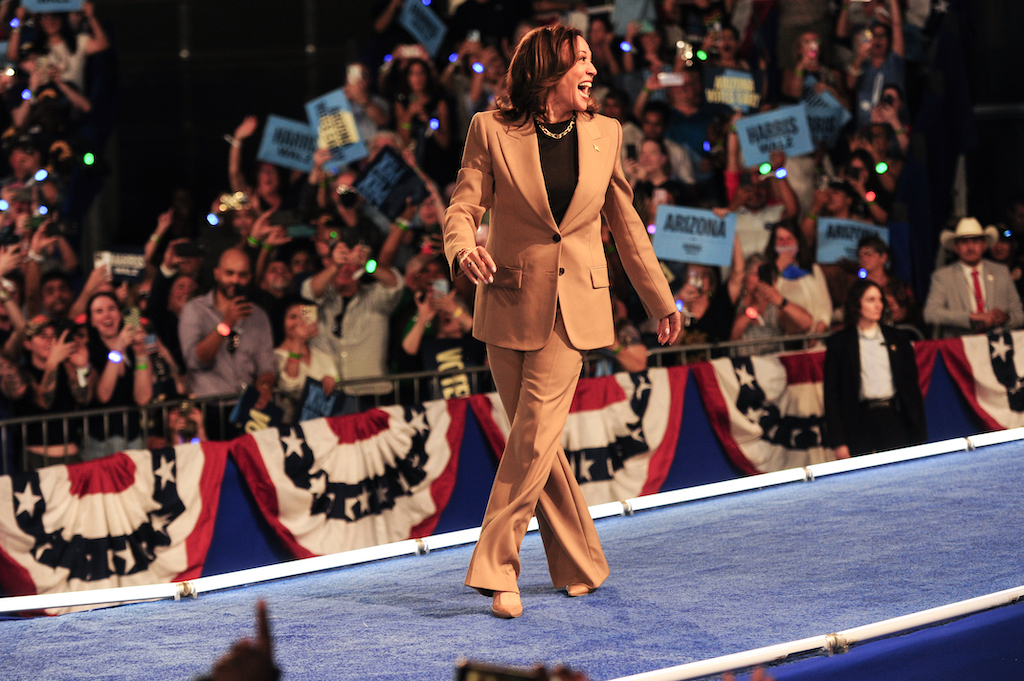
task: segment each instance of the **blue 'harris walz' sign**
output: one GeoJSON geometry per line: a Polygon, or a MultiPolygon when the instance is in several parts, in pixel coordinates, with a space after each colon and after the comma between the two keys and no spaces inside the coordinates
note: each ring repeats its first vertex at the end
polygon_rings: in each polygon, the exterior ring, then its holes
{"type": "Polygon", "coordinates": [[[782,150],[790,157],[811,153],[814,149],[805,104],[796,106],[791,106],[739,119],[735,124],[745,164],[749,167],[757,166],[768,161],[771,151],[782,150]]]}
{"type": "Polygon", "coordinates": [[[716,266],[730,266],[736,229],[736,215],[731,213],[722,218],[709,210],[687,208],[676,206],[663,205],[658,208],[655,223],[656,230],[653,239],[654,249],[658,259],[716,266]]]}

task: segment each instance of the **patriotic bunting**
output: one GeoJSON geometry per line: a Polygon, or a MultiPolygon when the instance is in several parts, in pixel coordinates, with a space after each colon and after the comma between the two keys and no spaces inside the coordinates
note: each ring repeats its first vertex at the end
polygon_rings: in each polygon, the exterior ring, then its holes
{"type": "Polygon", "coordinates": [[[46,467],[35,472],[0,477],[0,551],[0,580],[7,595],[28,595],[160,583],[198,578],[210,544],[226,457],[226,446],[217,442],[153,450],[133,450],[90,462],[46,467]]]}
{"type": "Polygon", "coordinates": [[[230,450],[265,517],[296,558],[322,555],[429,535],[452,494],[465,422],[466,400],[436,400],[421,405],[384,407],[353,415],[315,419],[284,430],[266,429],[233,441],[230,450]]]}
{"type": "Polygon", "coordinates": [[[731,461],[743,472],[749,474],[769,472],[832,460],[832,451],[822,446],[824,426],[823,381],[824,352],[818,351],[787,355],[722,358],[693,365],[694,376],[713,428],[731,461]]]}
{"type": "Polygon", "coordinates": [[[1024,349],[1024,330],[996,334],[967,336],[939,341],[939,349],[951,376],[969,404],[986,426],[991,429],[1014,428],[1024,426],[1024,352],[1016,353],[1016,349],[1024,349]]]}
{"type": "MultiPolygon", "coordinates": [[[[580,380],[570,409],[562,439],[562,446],[589,505],[617,501],[658,492],[667,475],[674,456],[679,434],[687,374],[687,367],[652,369],[635,374],[621,373],[606,377],[580,380]]],[[[492,449],[501,455],[510,426],[497,393],[470,397],[473,411],[492,449]]]]}

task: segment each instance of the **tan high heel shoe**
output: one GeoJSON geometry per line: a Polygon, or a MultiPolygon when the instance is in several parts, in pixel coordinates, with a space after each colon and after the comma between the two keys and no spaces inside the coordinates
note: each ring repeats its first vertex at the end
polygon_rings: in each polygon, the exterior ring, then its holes
{"type": "Polygon", "coordinates": [[[587,595],[595,591],[585,584],[579,583],[574,584],[571,584],[566,587],[566,592],[569,597],[577,597],[587,595]]]}
{"type": "Polygon", "coordinates": [[[519,617],[523,611],[520,596],[517,592],[495,592],[493,596],[492,605],[492,613],[497,617],[507,619],[519,617]]]}

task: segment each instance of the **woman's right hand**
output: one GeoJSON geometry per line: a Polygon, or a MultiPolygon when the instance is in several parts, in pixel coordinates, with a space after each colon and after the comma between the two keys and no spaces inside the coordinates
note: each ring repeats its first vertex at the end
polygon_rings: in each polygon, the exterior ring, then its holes
{"type": "Polygon", "coordinates": [[[496,271],[496,265],[491,256],[484,246],[476,246],[462,254],[458,263],[461,270],[474,284],[493,283],[493,275],[496,271]]]}

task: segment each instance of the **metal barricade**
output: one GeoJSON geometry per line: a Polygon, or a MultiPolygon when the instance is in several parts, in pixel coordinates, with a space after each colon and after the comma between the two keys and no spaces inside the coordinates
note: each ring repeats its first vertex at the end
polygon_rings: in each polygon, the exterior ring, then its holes
{"type": "MultiPolygon", "coordinates": [[[[130,406],[81,410],[68,413],[0,420],[0,472],[8,474],[18,470],[32,470],[49,464],[72,463],[80,461],[85,438],[107,442],[115,430],[122,434],[127,445],[129,433],[139,433],[129,442],[144,449],[176,443],[169,442],[171,413],[184,405],[197,407],[202,413],[206,431],[210,439],[226,439],[241,434],[241,430],[229,423],[229,416],[238,399],[236,394],[201,398],[164,401],[142,407],[130,406]],[[58,442],[50,434],[54,423],[60,423],[58,442]],[[120,428],[112,428],[111,424],[118,421],[120,428]]],[[[430,400],[463,397],[493,390],[488,366],[396,374],[380,377],[338,382],[335,390],[347,395],[357,396],[360,409],[405,403],[415,404],[430,400]],[[379,394],[362,394],[365,387],[387,381],[391,386],[390,391],[379,394]]],[[[809,334],[768,340],[738,341],[651,348],[648,365],[657,367],[685,364],[721,356],[744,356],[746,348],[762,349],[766,343],[772,343],[776,351],[808,349],[829,334],[809,334]]],[[[593,375],[595,363],[609,359],[598,352],[589,352],[584,358],[583,376],[593,375]]]]}

